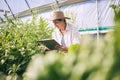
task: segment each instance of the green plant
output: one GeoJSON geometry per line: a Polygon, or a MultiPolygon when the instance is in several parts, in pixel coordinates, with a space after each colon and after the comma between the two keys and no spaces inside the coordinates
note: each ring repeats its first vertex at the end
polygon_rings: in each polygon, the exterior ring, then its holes
{"type": "Polygon", "coordinates": [[[28,64],[32,56],[32,55],[37,54],[43,54],[44,52],[44,51],[41,46],[42,45],[38,45],[37,41],[41,39],[50,38],[51,38],[51,34],[53,29],[50,27],[49,26],[48,22],[41,17],[39,18],[41,19],[37,19],[37,16],[33,15],[32,20],[29,20],[24,23],[20,20],[19,19],[15,20],[7,17],[7,15],[5,15],[7,21],[6,22],[5,26],[0,28],[0,62],[0,71],[4,73],[6,75],[12,75],[19,76],[21,77],[24,72],[25,71],[28,64]]]}
{"type": "Polygon", "coordinates": [[[114,62],[109,72],[108,76],[108,80],[112,80],[113,77],[115,80],[119,80],[120,79],[119,74],[120,76],[120,68],[119,70],[120,62],[120,5],[111,5],[111,6],[113,9],[115,14],[114,15],[115,26],[114,29],[114,39],[115,37],[114,46],[115,50],[114,51],[114,62]]]}
{"type": "MultiPolygon", "coordinates": [[[[92,39],[87,36],[87,38],[85,38],[78,49],[74,51],[72,48],[74,48],[74,46],[72,47],[71,48],[72,52],[69,52],[74,54],[65,54],[64,52],[64,55],[60,54],[57,54],[57,52],[49,52],[51,53],[44,55],[46,56],[41,55],[37,55],[33,57],[32,61],[31,61],[25,74],[24,75],[24,80],[106,80],[106,77],[109,71],[110,70],[113,63],[113,57],[114,49],[113,44],[114,40],[113,37],[110,36],[113,34],[108,34],[104,39],[104,41],[102,38],[99,44],[97,44],[97,41],[93,41],[92,39]],[[35,65],[40,64],[37,66],[35,65]]],[[[79,47],[78,45],[77,47],[79,47]]]]}

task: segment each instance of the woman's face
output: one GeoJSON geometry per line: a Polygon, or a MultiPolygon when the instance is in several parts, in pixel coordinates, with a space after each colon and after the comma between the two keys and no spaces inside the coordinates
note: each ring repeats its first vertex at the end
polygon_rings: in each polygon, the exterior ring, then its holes
{"type": "Polygon", "coordinates": [[[65,28],[65,24],[64,19],[55,19],[57,20],[53,20],[54,25],[59,29],[61,29],[65,28]]]}

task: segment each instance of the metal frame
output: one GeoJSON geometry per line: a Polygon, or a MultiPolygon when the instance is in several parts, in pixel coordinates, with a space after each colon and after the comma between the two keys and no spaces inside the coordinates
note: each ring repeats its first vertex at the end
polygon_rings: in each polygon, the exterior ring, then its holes
{"type": "MultiPolygon", "coordinates": [[[[47,5],[40,6],[33,8],[31,8],[31,10],[36,12],[37,10],[38,13],[43,12],[47,10],[52,10],[51,4],[52,5],[54,5],[56,3],[58,7],[59,11],[60,9],[61,8],[59,7],[64,6],[76,3],[81,2],[88,1],[86,0],[69,0],[61,1],[55,0],[55,2],[50,4],[45,4],[47,5]]],[[[30,10],[26,10],[26,11],[21,12],[15,15],[18,16],[19,18],[22,17],[27,16],[31,15],[31,14],[30,10]]]]}
{"type": "Polygon", "coordinates": [[[7,1],[8,0],[4,0],[9,9],[11,13],[14,18],[15,19],[16,19],[14,13],[13,14],[12,10],[9,5],[7,1]]]}
{"type": "Polygon", "coordinates": [[[98,7],[98,0],[96,0],[96,5],[97,17],[97,41],[99,41],[99,35],[100,37],[99,28],[99,18],[98,14],[99,16],[98,7]]]}
{"type": "Polygon", "coordinates": [[[32,14],[33,12],[27,0],[25,0],[26,3],[31,12],[32,14]]]}

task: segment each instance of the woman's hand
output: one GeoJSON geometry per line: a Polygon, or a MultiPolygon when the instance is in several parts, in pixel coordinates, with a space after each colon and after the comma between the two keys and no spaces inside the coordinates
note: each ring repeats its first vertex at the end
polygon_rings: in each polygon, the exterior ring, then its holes
{"type": "Polygon", "coordinates": [[[44,47],[44,51],[50,51],[50,49],[46,47],[44,47]]]}
{"type": "Polygon", "coordinates": [[[67,52],[68,50],[69,49],[65,46],[61,45],[56,45],[56,48],[59,50],[67,52]]]}

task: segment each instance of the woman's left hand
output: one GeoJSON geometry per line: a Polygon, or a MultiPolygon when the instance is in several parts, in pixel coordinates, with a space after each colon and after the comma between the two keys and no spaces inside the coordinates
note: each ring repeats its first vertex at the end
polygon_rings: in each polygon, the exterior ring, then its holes
{"type": "Polygon", "coordinates": [[[69,49],[65,46],[61,45],[57,45],[56,48],[59,50],[67,52],[68,50],[69,49]]]}

